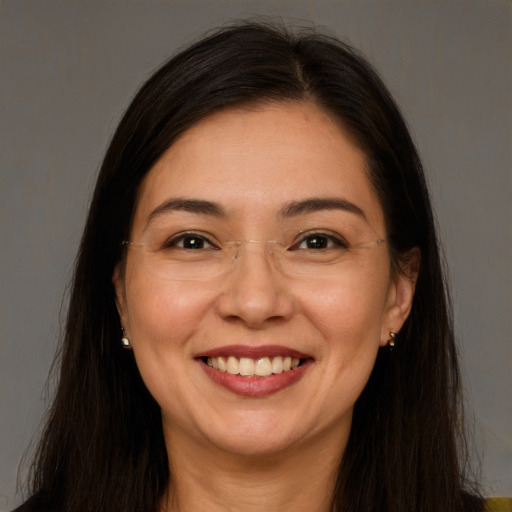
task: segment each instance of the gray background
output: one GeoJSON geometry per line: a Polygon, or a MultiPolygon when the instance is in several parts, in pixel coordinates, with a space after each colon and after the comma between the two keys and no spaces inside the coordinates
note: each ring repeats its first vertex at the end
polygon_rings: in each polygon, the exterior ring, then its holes
{"type": "Polygon", "coordinates": [[[421,152],[431,184],[450,269],[469,411],[475,414],[475,435],[488,494],[512,494],[512,355],[511,332],[512,300],[512,180],[512,4],[508,1],[338,1],[332,0],[256,1],[182,1],[0,0],[0,393],[0,510],[5,511],[21,500],[15,496],[16,470],[23,452],[37,431],[47,396],[44,385],[58,335],[62,297],[69,277],[96,173],[107,143],[125,107],[142,80],[176,49],[199,37],[205,30],[237,17],[264,14],[314,21],[363,50],[380,71],[402,107],[421,152]]]}

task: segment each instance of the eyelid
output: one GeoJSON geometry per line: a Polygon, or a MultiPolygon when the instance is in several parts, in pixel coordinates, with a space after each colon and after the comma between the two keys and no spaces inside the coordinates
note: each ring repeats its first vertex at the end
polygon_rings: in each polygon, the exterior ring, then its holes
{"type": "Polygon", "coordinates": [[[307,240],[306,239],[316,235],[324,237],[332,241],[336,245],[343,248],[348,248],[349,244],[345,238],[339,234],[331,231],[327,231],[323,230],[313,229],[305,232],[301,232],[296,242],[293,243],[289,248],[289,250],[294,250],[299,248],[300,244],[307,240]]]}
{"type": "Polygon", "coordinates": [[[202,239],[206,243],[215,249],[219,249],[219,243],[212,242],[212,237],[198,231],[190,230],[188,231],[180,232],[173,235],[167,238],[163,244],[163,249],[169,249],[177,246],[178,242],[182,241],[188,237],[193,237],[202,239]]]}

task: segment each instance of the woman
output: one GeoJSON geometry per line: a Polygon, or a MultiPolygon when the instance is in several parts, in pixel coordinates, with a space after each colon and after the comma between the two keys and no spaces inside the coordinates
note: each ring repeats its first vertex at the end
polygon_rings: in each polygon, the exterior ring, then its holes
{"type": "Polygon", "coordinates": [[[33,468],[31,498],[20,510],[82,511],[284,510],[325,511],[483,511],[483,503],[466,476],[458,364],[430,201],[418,155],[396,105],[372,68],[352,49],[335,40],[315,34],[294,34],[266,25],[245,23],[221,30],[170,60],[141,88],[118,127],[101,168],[77,262],[62,353],[60,382],[33,468]]]}

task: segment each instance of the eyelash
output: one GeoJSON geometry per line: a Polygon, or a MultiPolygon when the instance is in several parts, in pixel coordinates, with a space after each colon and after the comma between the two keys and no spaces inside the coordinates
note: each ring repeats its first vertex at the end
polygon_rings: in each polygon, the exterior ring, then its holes
{"type": "MultiPolygon", "coordinates": [[[[315,231],[304,234],[303,232],[301,239],[289,248],[293,250],[299,249],[300,245],[301,245],[309,239],[320,238],[327,239],[327,243],[331,242],[333,244],[330,246],[320,248],[323,249],[329,249],[333,248],[333,246],[347,249],[349,246],[348,242],[340,236],[332,233],[327,233],[320,231],[315,231]]],[[[315,250],[311,248],[306,248],[304,249],[315,250]]]]}
{"type": "MultiPolygon", "coordinates": [[[[213,243],[204,235],[194,232],[186,232],[175,235],[167,240],[164,244],[163,249],[171,249],[177,247],[180,242],[184,242],[187,238],[192,239],[196,239],[211,246],[212,249],[220,249],[217,245],[213,243]]],[[[187,249],[187,248],[183,247],[178,247],[182,249],[187,249]]],[[[205,249],[202,246],[201,249],[205,249]]],[[[188,248],[188,249],[193,250],[193,249],[188,248]]]]}
{"type": "MultiPolygon", "coordinates": [[[[170,249],[178,247],[182,249],[196,250],[203,249],[213,249],[217,250],[221,248],[206,236],[195,232],[184,232],[176,235],[168,239],[164,244],[163,249],[170,249]],[[196,239],[201,242],[210,246],[211,247],[201,247],[198,249],[193,249],[179,246],[178,244],[184,242],[187,238],[196,239]]],[[[346,250],[349,246],[348,242],[341,236],[331,233],[327,233],[319,231],[313,231],[308,233],[301,233],[301,238],[295,243],[290,246],[287,250],[299,250],[301,245],[309,239],[318,238],[327,239],[328,246],[318,248],[318,250],[323,249],[330,249],[334,247],[345,248],[346,250]]],[[[317,250],[315,249],[306,247],[302,249],[317,250]]]]}

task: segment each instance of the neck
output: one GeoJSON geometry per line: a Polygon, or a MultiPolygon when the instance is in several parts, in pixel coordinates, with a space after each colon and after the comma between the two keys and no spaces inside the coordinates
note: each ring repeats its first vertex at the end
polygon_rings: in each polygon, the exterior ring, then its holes
{"type": "Polygon", "coordinates": [[[201,444],[166,433],[166,440],[170,463],[172,483],[161,509],[166,512],[177,512],[203,510],[211,512],[231,512],[242,510],[246,512],[266,511],[281,512],[292,510],[312,512],[330,512],[332,498],[340,462],[346,441],[326,442],[324,438],[304,446],[294,446],[281,453],[269,455],[243,455],[228,453],[222,450],[201,444]]]}

